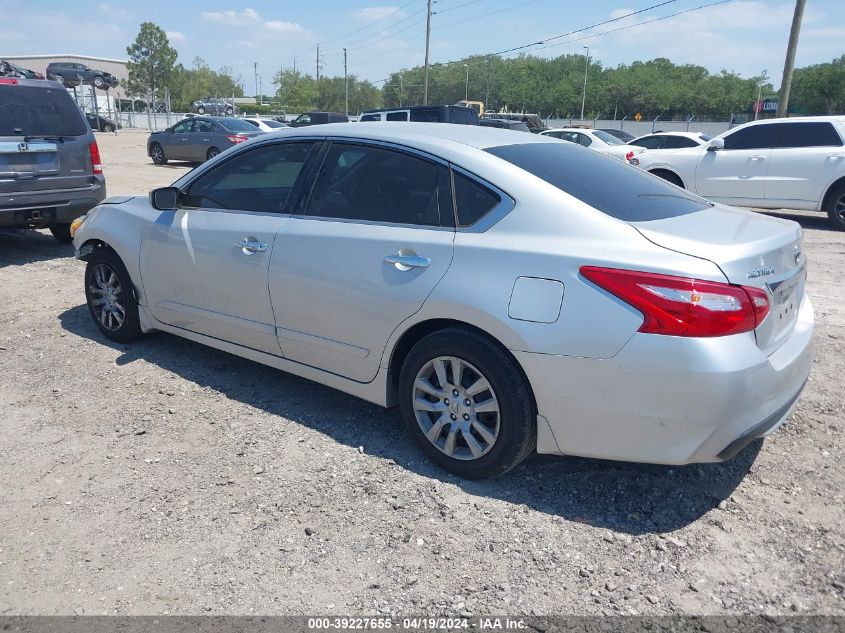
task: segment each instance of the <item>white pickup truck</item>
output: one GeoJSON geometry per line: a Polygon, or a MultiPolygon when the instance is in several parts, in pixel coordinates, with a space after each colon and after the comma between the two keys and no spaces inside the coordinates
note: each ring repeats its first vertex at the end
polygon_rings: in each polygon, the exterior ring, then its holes
{"type": "Polygon", "coordinates": [[[821,116],[765,120],[748,123],[728,131],[701,146],[676,150],[647,151],[631,159],[630,163],[711,200],[733,205],[775,209],[780,208],[825,211],[838,229],[845,229],[845,116],[821,116]]]}

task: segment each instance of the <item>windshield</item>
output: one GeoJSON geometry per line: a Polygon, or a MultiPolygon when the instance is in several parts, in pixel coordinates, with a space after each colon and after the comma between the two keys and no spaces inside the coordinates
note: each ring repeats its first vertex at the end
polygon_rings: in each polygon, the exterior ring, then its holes
{"type": "Polygon", "coordinates": [[[256,126],[241,119],[233,118],[216,119],[221,124],[228,130],[237,132],[240,131],[255,131],[256,126]]]}
{"type": "Polygon", "coordinates": [[[662,219],[689,214],[708,208],[709,203],[631,165],[570,143],[541,143],[518,144],[487,148],[486,151],[541,179],[609,216],[628,222],[636,222],[662,219]]]}
{"type": "Polygon", "coordinates": [[[87,126],[78,108],[65,90],[29,86],[15,84],[0,86],[0,136],[19,136],[38,135],[63,136],[80,136],[86,134],[87,126]]]}
{"type": "Polygon", "coordinates": [[[609,145],[621,145],[626,144],[622,140],[613,135],[608,133],[601,130],[594,130],[592,134],[609,145]]]}

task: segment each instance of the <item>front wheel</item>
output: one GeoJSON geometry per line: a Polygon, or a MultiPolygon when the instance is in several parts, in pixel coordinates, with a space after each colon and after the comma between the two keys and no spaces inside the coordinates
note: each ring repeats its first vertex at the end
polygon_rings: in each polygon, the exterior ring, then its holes
{"type": "Polygon", "coordinates": [[[234,110],[232,107],[228,107],[226,110],[226,114],[230,116],[234,114],[234,110]]]}
{"type": "Polygon", "coordinates": [[[839,230],[845,230],[845,185],[841,185],[834,190],[828,198],[827,210],[829,218],[834,226],[839,230]]]}
{"type": "Polygon", "coordinates": [[[102,76],[95,76],[93,82],[96,88],[101,89],[105,86],[105,82],[102,76]]]}
{"type": "Polygon", "coordinates": [[[216,156],[220,154],[220,150],[215,147],[211,147],[207,152],[207,160],[210,160],[216,157],[216,156]]]}
{"type": "Polygon", "coordinates": [[[201,106],[197,108],[197,110],[198,114],[203,115],[207,112],[206,111],[205,107],[201,106]]]}
{"type": "Polygon", "coordinates": [[[415,345],[402,366],[399,383],[400,408],[405,428],[426,455],[440,467],[459,476],[471,479],[496,477],[513,468],[526,458],[536,447],[536,416],[527,379],[512,357],[500,346],[482,334],[464,328],[449,328],[428,335],[415,345]]]}
{"type": "Polygon", "coordinates": [[[141,334],[137,300],[134,295],[132,282],[126,269],[119,257],[111,250],[101,248],[94,251],[88,260],[85,273],[85,291],[89,312],[96,325],[105,336],[112,340],[123,343],[128,343],[138,338],[141,334]]]}
{"type": "Polygon", "coordinates": [[[55,77],[54,75],[54,80],[63,86],[65,85],[65,81],[64,77],[60,75],[56,75],[55,77]]]}
{"type": "Polygon", "coordinates": [[[154,163],[158,165],[167,165],[168,160],[161,145],[155,142],[150,148],[150,155],[154,163]]]}
{"type": "Polygon", "coordinates": [[[102,128],[104,132],[110,132],[108,133],[114,132],[114,126],[111,124],[106,123],[102,128]]]}
{"type": "Polygon", "coordinates": [[[54,238],[61,243],[67,244],[72,242],[73,239],[70,233],[70,223],[59,223],[50,225],[49,229],[54,238]]]}

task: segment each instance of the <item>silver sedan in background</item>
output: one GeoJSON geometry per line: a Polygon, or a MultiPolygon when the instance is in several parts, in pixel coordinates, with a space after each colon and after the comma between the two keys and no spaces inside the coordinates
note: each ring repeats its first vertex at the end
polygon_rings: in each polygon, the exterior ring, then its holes
{"type": "Polygon", "coordinates": [[[162,131],[153,131],[147,139],[147,155],[151,157],[155,164],[164,165],[171,160],[195,162],[203,162],[216,156],[227,149],[262,133],[257,127],[238,118],[228,117],[189,117],[162,131]]]}
{"type": "Polygon", "coordinates": [[[799,224],[710,203],[627,164],[568,142],[490,128],[406,123],[319,126],[263,135],[223,154],[149,196],[108,200],[74,226],[77,257],[86,261],[85,290],[90,314],[105,337],[127,343],[152,330],[165,331],[308,378],[384,406],[398,405],[407,431],[430,458],[443,468],[469,479],[501,475],[533,452],[674,464],[728,460],[752,440],[772,432],[789,416],[809,375],[812,362],[813,311],[805,290],[805,265],[799,224]]]}

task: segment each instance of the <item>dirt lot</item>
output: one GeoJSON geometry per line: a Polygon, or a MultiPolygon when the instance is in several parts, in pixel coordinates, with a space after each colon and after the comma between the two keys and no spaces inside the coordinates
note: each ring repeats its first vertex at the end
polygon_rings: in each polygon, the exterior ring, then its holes
{"type": "MultiPolygon", "coordinates": [[[[729,464],[667,468],[569,458],[535,457],[498,481],[465,482],[436,470],[410,445],[394,411],[383,410],[318,385],[166,334],[153,335],[128,347],[104,340],[88,317],[82,289],[83,265],[45,232],[17,231],[0,235],[0,614],[266,614],[381,613],[642,614],[811,613],[845,614],[845,463],[843,459],[845,346],[845,234],[830,230],[821,215],[785,214],[805,226],[810,292],[817,314],[817,359],[811,380],[792,420],[771,439],[753,444],[729,464]]],[[[144,155],[144,134],[99,137],[110,193],[141,193],[177,178],[187,166],[154,167],[144,155]]]]}

